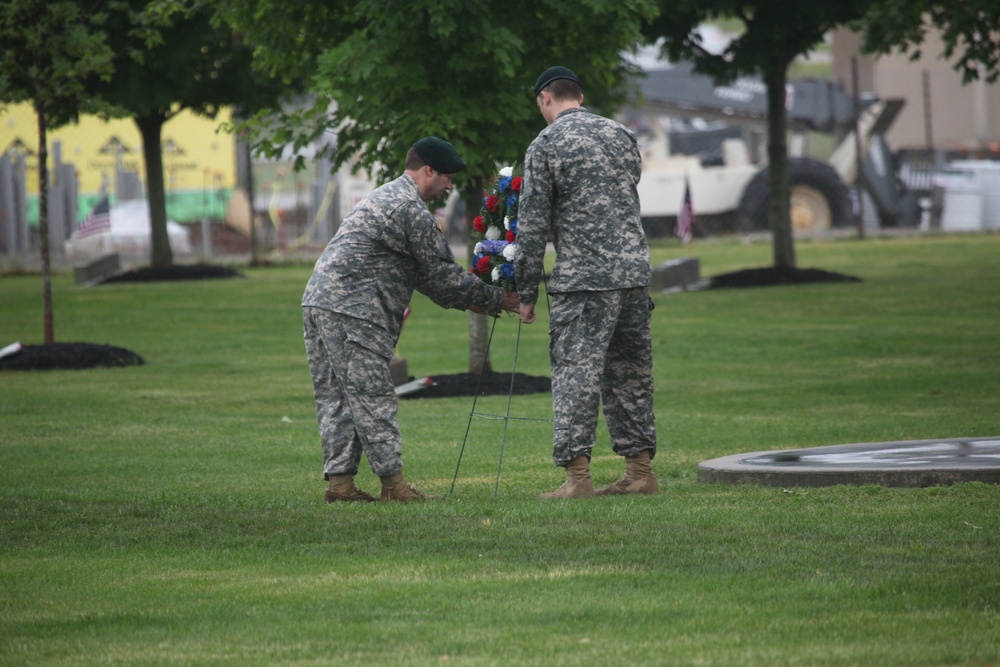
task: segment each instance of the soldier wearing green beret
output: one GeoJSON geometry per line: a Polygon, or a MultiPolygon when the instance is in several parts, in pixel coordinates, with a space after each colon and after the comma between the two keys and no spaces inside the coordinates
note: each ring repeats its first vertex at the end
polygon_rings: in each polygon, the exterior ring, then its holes
{"type": "Polygon", "coordinates": [[[404,174],[366,196],[346,218],[318,260],[302,298],[305,344],[312,378],[318,424],[324,455],[324,476],[330,482],[324,498],[327,502],[376,500],[356,486],[354,479],[363,452],[381,483],[381,501],[422,501],[426,496],[407,482],[403,475],[401,438],[397,420],[397,398],[388,367],[402,327],[403,315],[415,289],[440,306],[491,314],[518,311],[517,296],[486,284],[457,263],[427,204],[451,190],[453,177],[467,166],[452,144],[434,136],[417,141],[407,153],[404,174]]]}
{"type": "Polygon", "coordinates": [[[556,465],[567,468],[566,482],[554,492],[542,494],[542,498],[574,498],[631,493],[655,493],[660,489],[650,463],[656,452],[650,322],[650,254],[641,224],[637,187],[642,162],[634,136],[622,125],[584,109],[582,83],[572,70],[557,65],[542,72],[533,88],[539,110],[548,125],[527,148],[523,169],[524,183],[520,198],[517,252],[514,260],[522,323],[533,323],[547,241],[552,241],[557,255],[547,286],[550,297],[550,354],[554,418],[553,457],[556,465]],[[615,452],[625,459],[625,475],[609,486],[594,492],[589,467],[601,402],[615,452]]]}

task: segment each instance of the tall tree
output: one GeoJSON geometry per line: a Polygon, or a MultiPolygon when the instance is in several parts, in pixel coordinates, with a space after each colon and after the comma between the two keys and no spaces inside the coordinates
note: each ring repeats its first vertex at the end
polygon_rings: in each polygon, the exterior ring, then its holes
{"type": "MultiPolygon", "coordinates": [[[[520,162],[528,144],[544,125],[529,91],[536,75],[549,66],[560,63],[575,70],[584,79],[588,106],[610,113],[625,97],[628,66],[620,54],[637,43],[639,20],[650,15],[650,0],[591,0],[585,3],[568,3],[563,0],[512,0],[503,4],[481,0],[385,0],[381,2],[307,0],[295,3],[275,3],[270,0],[222,0],[222,14],[257,47],[257,54],[274,72],[295,71],[310,75],[313,103],[306,108],[280,114],[275,129],[261,134],[261,148],[277,154],[289,143],[299,150],[329,133],[337,136],[327,147],[336,167],[357,158],[359,166],[384,181],[398,171],[408,147],[422,135],[439,135],[456,144],[470,168],[456,180],[468,216],[475,216],[481,204],[484,185],[500,166],[520,162]]],[[[471,315],[469,370],[481,371],[487,342],[485,317],[471,315]]]]}
{"type": "Polygon", "coordinates": [[[1000,77],[1000,4],[992,0],[964,0],[960,2],[946,2],[938,0],[886,0],[872,5],[862,19],[851,24],[852,28],[863,32],[862,48],[869,52],[887,53],[898,48],[911,54],[913,58],[919,58],[922,44],[928,29],[939,30],[946,49],[941,55],[948,59],[955,58],[954,66],[966,83],[979,79],[995,83],[1000,77]]]}
{"type": "Polygon", "coordinates": [[[142,137],[151,225],[150,263],[158,268],[174,263],[167,232],[166,202],[161,141],[163,125],[184,109],[213,119],[222,107],[232,106],[242,113],[250,114],[263,106],[276,104],[287,90],[286,83],[255,70],[252,65],[252,52],[227,25],[215,23],[213,3],[202,0],[177,5],[136,0],[128,0],[129,9],[112,13],[108,20],[108,29],[117,35],[128,36],[138,23],[151,29],[143,38],[123,38],[117,43],[114,76],[109,80],[94,80],[91,90],[119,115],[132,116],[142,137]]]}
{"type": "Polygon", "coordinates": [[[47,132],[75,120],[86,102],[84,82],[88,75],[106,79],[112,71],[112,52],[107,43],[104,24],[108,14],[102,10],[115,3],[105,1],[81,2],[42,0],[6,0],[0,3],[0,100],[10,102],[31,101],[37,118],[38,136],[39,227],[43,301],[43,332],[45,345],[51,345],[55,342],[51,279],[51,267],[48,210],[48,165],[47,132]]]}
{"type": "Polygon", "coordinates": [[[832,28],[863,16],[875,0],[844,0],[840,2],[774,2],[770,0],[659,0],[659,16],[644,26],[644,32],[651,41],[662,39],[664,52],[674,60],[693,60],[697,71],[725,80],[759,72],[766,84],[768,107],[768,159],[770,178],[769,219],[773,237],[773,259],[775,267],[794,268],[796,264],[789,201],[786,93],[788,68],[796,58],[815,48],[832,28]],[[743,24],[743,30],[722,53],[714,54],[704,48],[699,34],[692,29],[702,23],[720,19],[737,19],[743,24]]]}

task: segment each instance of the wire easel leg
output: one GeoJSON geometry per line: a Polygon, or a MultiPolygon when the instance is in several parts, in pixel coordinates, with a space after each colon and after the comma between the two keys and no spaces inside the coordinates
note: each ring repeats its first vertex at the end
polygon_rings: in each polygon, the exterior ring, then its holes
{"type": "Polygon", "coordinates": [[[465,449],[471,427],[472,420],[476,414],[475,410],[484,373],[486,369],[486,361],[489,357],[489,351],[491,347],[496,325],[497,319],[495,318],[491,327],[490,334],[488,341],[475,391],[466,431],[464,436],[451,486],[449,492],[449,496],[453,492],[459,470],[465,449]]]}
{"type": "Polygon", "coordinates": [[[494,490],[494,497],[497,496],[505,446],[507,431],[509,424],[512,399],[516,374],[517,358],[519,347],[521,327],[522,322],[518,318],[518,327],[511,376],[510,386],[504,421],[499,458],[494,490]]]}
{"type": "Polygon", "coordinates": [[[511,409],[520,340],[521,322],[518,322],[518,329],[506,411],[504,415],[493,416],[476,413],[476,408],[483,377],[486,371],[485,359],[488,358],[495,330],[496,320],[494,320],[487,346],[486,355],[478,381],[472,407],[450,490],[449,495],[453,492],[468,439],[473,418],[477,417],[492,419],[502,419],[504,423],[501,439],[499,458],[493,496],[497,496],[501,473],[511,409]]]}
{"type": "MultiPolygon", "coordinates": [[[[479,414],[475,411],[482,383],[497,322],[499,318],[494,318],[478,380],[466,430],[448,495],[451,495],[454,489],[470,431],[473,418],[478,417],[493,419],[503,419],[504,423],[497,471],[494,488],[494,497],[497,497],[505,447],[507,431],[509,424],[519,348],[522,322],[518,318],[518,326],[507,406],[505,416],[494,416],[479,414]]],[[[547,277],[543,274],[542,278],[545,285],[546,301],[551,311],[551,304],[547,286],[547,277]]],[[[552,422],[552,419],[530,419],[520,418],[526,421],[543,421],[552,422]]]]}

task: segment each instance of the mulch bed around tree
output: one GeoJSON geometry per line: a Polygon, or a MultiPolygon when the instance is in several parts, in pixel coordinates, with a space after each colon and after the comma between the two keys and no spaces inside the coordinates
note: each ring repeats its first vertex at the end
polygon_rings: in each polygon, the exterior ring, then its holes
{"type": "Polygon", "coordinates": [[[0,358],[0,370],[73,370],[103,367],[122,367],[140,365],[145,363],[141,357],[132,351],[111,345],[73,342],[75,343],[55,343],[51,345],[24,345],[20,351],[0,358]]]}
{"type": "MultiPolygon", "coordinates": [[[[28,370],[79,369],[141,365],[145,363],[139,355],[129,350],[108,345],[85,343],[56,343],[52,345],[25,345],[19,352],[0,358],[0,370],[28,370]]],[[[480,395],[494,395],[544,393],[552,390],[550,378],[516,373],[512,390],[510,374],[494,372],[484,374],[481,380],[478,374],[464,373],[432,376],[432,385],[401,398],[423,398],[475,396],[478,385],[480,395]]],[[[739,271],[715,276],[710,279],[710,288],[740,288],[824,282],[861,282],[855,277],[814,269],[785,269],[769,267],[739,271]]],[[[150,267],[124,272],[109,279],[104,282],[140,282],[244,277],[242,273],[229,267],[204,264],[178,265],[157,269],[150,267]]]]}
{"type": "Polygon", "coordinates": [[[860,278],[813,268],[802,269],[794,268],[762,267],[718,275],[710,278],[710,288],[731,288],[758,287],[825,282],[861,282],[860,278]]]}
{"type": "Polygon", "coordinates": [[[125,271],[109,277],[98,284],[132,282],[144,282],[167,281],[211,279],[245,277],[242,273],[230,267],[207,264],[193,264],[191,265],[174,265],[167,267],[146,267],[125,271]]]}
{"type": "Polygon", "coordinates": [[[432,398],[474,396],[478,396],[495,395],[521,395],[535,393],[545,393],[551,391],[551,379],[545,376],[532,376],[521,373],[514,373],[512,389],[511,384],[511,373],[489,372],[482,375],[481,380],[479,374],[465,373],[432,376],[430,385],[413,393],[403,394],[402,399],[418,398],[432,398]]]}

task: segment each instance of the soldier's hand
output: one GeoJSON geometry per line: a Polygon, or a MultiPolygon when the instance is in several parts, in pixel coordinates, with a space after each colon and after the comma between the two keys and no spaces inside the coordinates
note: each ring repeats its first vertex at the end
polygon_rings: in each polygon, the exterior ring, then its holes
{"type": "Polygon", "coordinates": [[[521,322],[525,324],[530,324],[535,321],[534,304],[520,304],[519,310],[521,322]]]}
{"type": "Polygon", "coordinates": [[[517,292],[508,292],[505,290],[503,295],[502,308],[505,311],[512,313],[518,313],[520,304],[517,292]]]}

